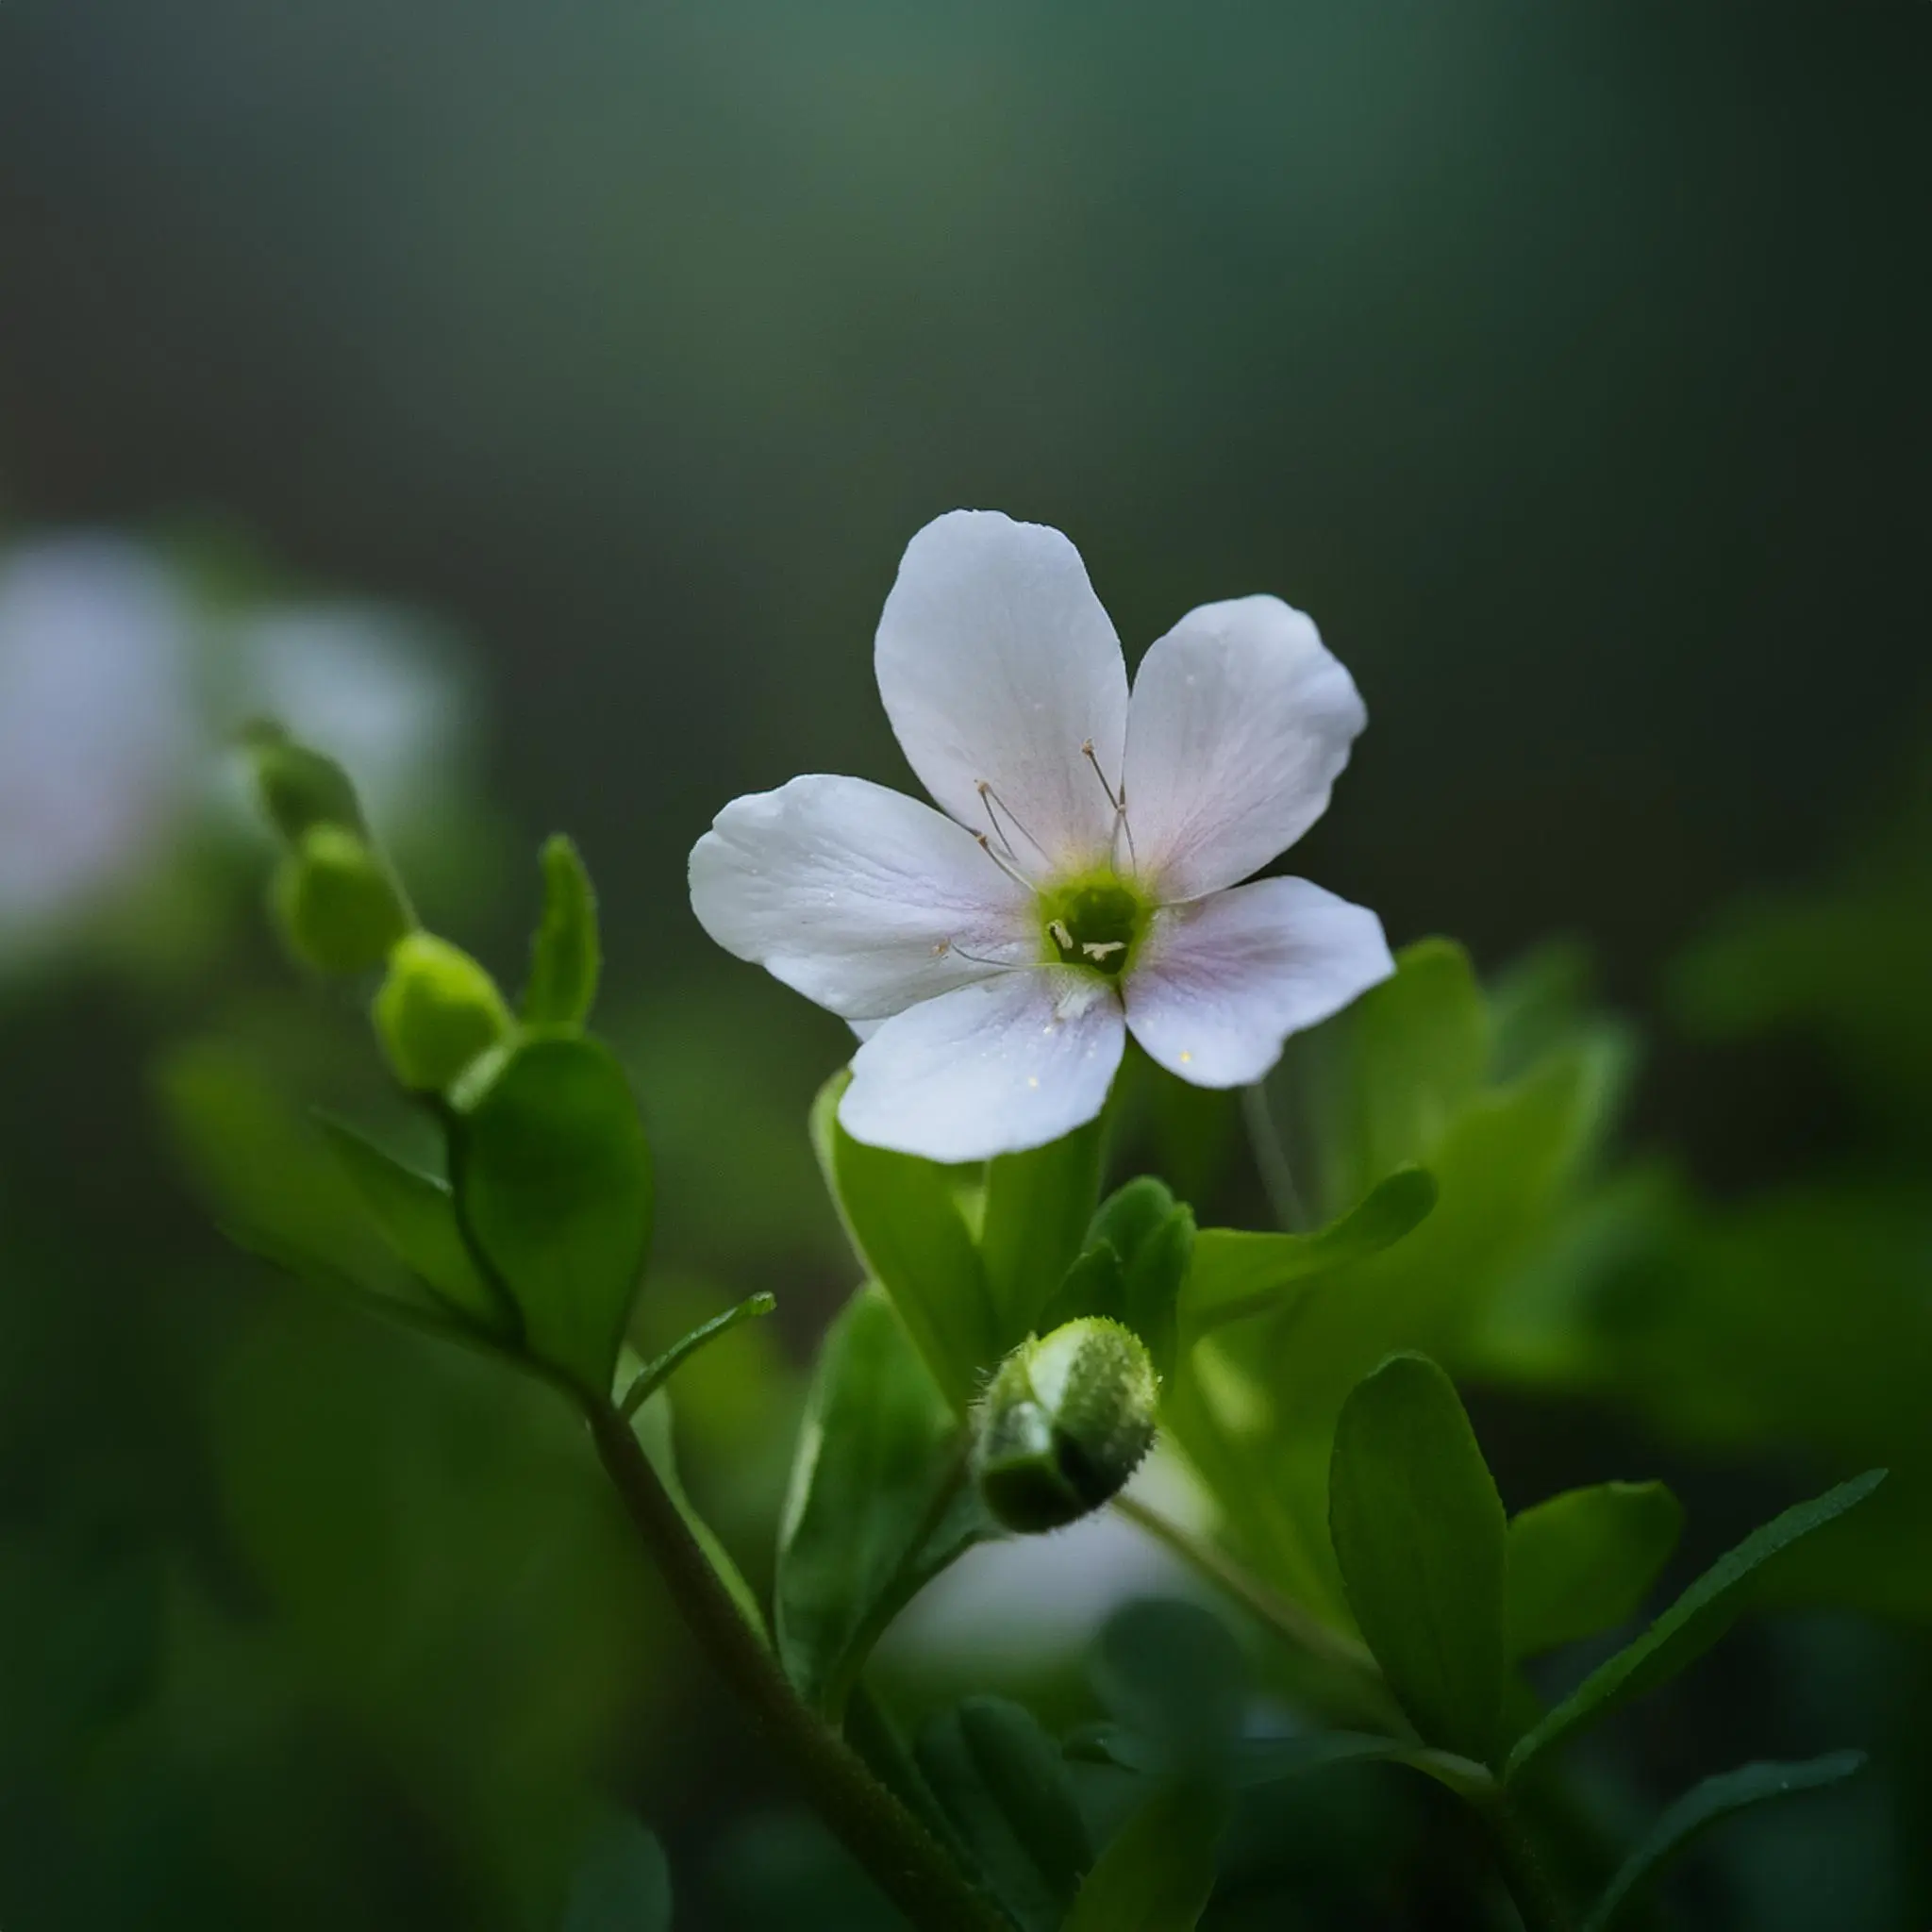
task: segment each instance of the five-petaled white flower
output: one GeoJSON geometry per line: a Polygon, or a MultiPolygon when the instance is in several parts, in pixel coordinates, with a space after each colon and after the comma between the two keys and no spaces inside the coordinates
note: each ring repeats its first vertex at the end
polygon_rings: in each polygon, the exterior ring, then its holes
{"type": "Polygon", "coordinates": [[[1131,1031],[1152,1058],[1190,1081],[1217,1089],[1255,1082],[1277,1060],[1286,1037],[1334,1013],[1393,970],[1377,917],[1302,879],[1276,877],[1240,886],[1318,819],[1367,715],[1354,684],[1303,613],[1262,594],[1197,608],[1149,649],[1130,692],[1120,644],[1073,544],[1057,531],[984,511],[941,515],[909,542],[875,636],[875,675],[890,721],[911,766],[943,811],[864,780],[814,774],[728,804],[691,855],[691,904],[712,939],[853,1024],[861,1038],[840,1118],[855,1139],[946,1162],[1043,1145],[1099,1113],[1131,1031]]]}

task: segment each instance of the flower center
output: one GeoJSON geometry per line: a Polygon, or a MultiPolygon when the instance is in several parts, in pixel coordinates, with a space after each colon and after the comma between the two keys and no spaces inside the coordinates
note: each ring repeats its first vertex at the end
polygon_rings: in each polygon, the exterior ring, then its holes
{"type": "Polygon", "coordinates": [[[1146,927],[1150,906],[1134,887],[1109,870],[1067,881],[1041,893],[1039,904],[1048,962],[1079,965],[1112,979],[1124,974],[1146,927]]]}

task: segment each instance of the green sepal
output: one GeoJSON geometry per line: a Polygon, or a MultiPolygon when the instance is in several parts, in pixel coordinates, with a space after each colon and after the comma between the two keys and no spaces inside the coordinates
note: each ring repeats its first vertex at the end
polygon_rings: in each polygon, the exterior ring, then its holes
{"type": "Polygon", "coordinates": [[[607,1400],[653,1221],[651,1163],[641,1124],[624,1070],[603,1043],[579,1035],[529,1035],[491,1055],[452,1093],[449,1118],[452,1186],[470,1248],[508,1291],[521,1311],[527,1351],[595,1400],[607,1400]]]}
{"type": "Polygon", "coordinates": [[[1330,1465],[1330,1528],[1350,1607],[1391,1686],[1425,1741],[1465,1757],[1487,1763],[1497,1745],[1505,1674],[1506,1519],[1491,1477],[1452,1382],[1441,1368],[1424,1356],[1404,1353],[1391,1357],[1355,1387],[1339,1416],[1330,1465]]]}
{"type": "Polygon", "coordinates": [[[957,1170],[857,1141],[838,1124],[837,1108],[851,1076],[842,1070],[822,1087],[811,1111],[811,1136],[823,1173],[851,1241],[868,1274],[889,1292],[915,1343],[958,1416],[966,1416],[986,1374],[999,1358],[993,1314],[977,1247],[961,1208],[957,1170]]]}
{"type": "Polygon", "coordinates": [[[895,1614],[926,1581],[991,1530],[965,1479],[966,1453],[963,1426],[912,1341],[892,1300],[870,1284],[854,1295],[824,1335],[807,1402],[780,1527],[774,1594],[779,1653],[790,1676],[807,1701],[829,1715],[840,1710],[872,1646],[895,1614]]]}
{"type": "Polygon", "coordinates": [[[451,1189],[440,1178],[407,1166],[342,1123],[324,1114],[317,1121],[337,1160],[399,1259],[456,1311],[499,1336],[512,1339],[521,1327],[516,1308],[477,1265],[462,1236],[451,1189]]]}
{"type": "Polygon", "coordinates": [[[977,1695],[933,1718],[922,1727],[915,1748],[918,1770],[989,1889],[1025,1932],[1058,1932],[1093,1858],[1088,1832],[1061,1751],[1026,1708],[1005,1698],[977,1695]]]}
{"type": "Polygon", "coordinates": [[[1699,1837],[1728,1817],[1760,1804],[1828,1787],[1857,1774],[1868,1761],[1863,1752],[1849,1749],[1793,1763],[1756,1762],[1705,1779],[1669,1807],[1621,1866],[1585,1922],[1583,1932],[1610,1932],[1625,1906],[1635,1902],[1660,1873],[1699,1837]]]}
{"type": "Polygon", "coordinates": [[[1870,1496],[1888,1474],[1881,1469],[1869,1471],[1812,1500],[1794,1506],[1757,1529],[1704,1573],[1638,1639],[1609,1658],[1514,1745],[1505,1768],[1505,1778],[1515,1779],[1548,1750],[1627,1703],[1678,1674],[1719,1641],[1748,1606],[1763,1567],[1801,1539],[1825,1526],[1870,1496]]]}
{"type": "Polygon", "coordinates": [[[523,1020],[531,1026],[581,1027],[587,1021],[594,1002],[601,971],[601,950],[594,888],[575,843],[565,835],[556,835],[545,843],[541,857],[546,892],[541,921],[533,941],[531,969],[523,1002],[523,1020]]]}
{"type": "Polygon", "coordinates": [[[1513,1660],[1532,1657],[1611,1628],[1634,1616],[1676,1544],[1684,1522],[1681,1506],[1664,1484],[1613,1482],[1565,1491],[1516,1515],[1508,1524],[1507,1604],[1509,1654],[1513,1660]]]}

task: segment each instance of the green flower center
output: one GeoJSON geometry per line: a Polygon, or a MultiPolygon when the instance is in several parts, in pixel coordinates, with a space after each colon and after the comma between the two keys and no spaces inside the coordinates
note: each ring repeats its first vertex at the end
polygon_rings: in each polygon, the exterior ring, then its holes
{"type": "Polygon", "coordinates": [[[1119,977],[1126,969],[1146,928],[1151,907],[1136,889],[1109,871],[1064,882],[1040,894],[1040,909],[1047,960],[1084,967],[1109,978],[1119,977]]]}

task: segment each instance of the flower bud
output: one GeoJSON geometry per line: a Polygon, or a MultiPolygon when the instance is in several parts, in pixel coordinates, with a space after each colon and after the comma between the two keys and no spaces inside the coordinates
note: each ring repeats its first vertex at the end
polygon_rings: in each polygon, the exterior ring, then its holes
{"type": "Polygon", "coordinates": [[[381,1044],[399,1081],[412,1091],[444,1093],[483,1053],[506,1039],[511,1028],[510,1015],[493,980],[473,958],[450,943],[425,931],[408,933],[392,949],[387,977],[374,1003],[373,1018],[381,1044]]]}
{"type": "Polygon", "coordinates": [[[312,827],[332,826],[356,833],[363,831],[363,818],[352,782],[340,765],[325,756],[295,741],[277,724],[263,723],[252,726],[246,735],[258,791],[263,809],[284,840],[295,844],[312,827]]]}
{"type": "Polygon", "coordinates": [[[325,973],[353,975],[379,965],[409,928],[410,918],[390,872],[360,837],[338,826],[324,824],[308,828],[281,861],[275,878],[273,900],[275,918],[292,953],[302,961],[325,973]]]}
{"type": "Polygon", "coordinates": [[[973,1463],[985,1507],[1006,1528],[1037,1534],[1068,1524],[1104,1505],[1124,1485],[1154,1441],[1158,1382],[1146,1348],[1132,1331],[1108,1318],[1085,1316],[1021,1345],[1002,1363],[983,1400],[973,1463]]]}

